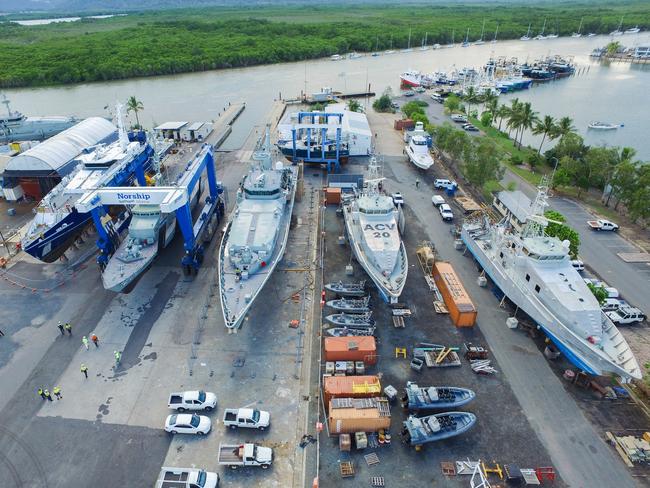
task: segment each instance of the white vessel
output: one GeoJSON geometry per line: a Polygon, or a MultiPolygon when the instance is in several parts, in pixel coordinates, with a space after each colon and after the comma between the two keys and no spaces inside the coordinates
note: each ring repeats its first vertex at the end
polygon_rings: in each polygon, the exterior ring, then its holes
{"type": "Polygon", "coordinates": [[[344,204],[343,211],[348,238],[356,258],[375,284],[384,300],[392,303],[397,302],[405,285],[408,269],[408,262],[405,248],[400,236],[398,227],[400,211],[396,209],[390,196],[380,193],[377,161],[373,155],[370,160],[365,188],[359,197],[344,204]]]}
{"type": "Polygon", "coordinates": [[[634,26],[636,27],[626,29],[624,32],[624,34],[634,34],[639,33],[641,29],[637,26],[634,26]]]}
{"type": "Polygon", "coordinates": [[[620,124],[614,124],[598,121],[593,121],[588,124],[588,128],[590,129],[597,130],[615,130],[623,126],[620,124]]]}
{"type": "Polygon", "coordinates": [[[545,235],[544,231],[547,221],[542,215],[547,203],[547,189],[543,182],[521,234],[514,232],[507,218],[497,224],[492,223],[486,215],[475,216],[467,219],[462,226],[461,237],[466,246],[495,284],[517,307],[522,310],[541,328],[568,360],[587,373],[597,375],[615,374],[625,380],[642,378],[641,370],[626,340],[601,309],[598,302],[576,270],[572,266],[568,252],[568,242],[545,235]]]}
{"type": "Polygon", "coordinates": [[[531,24],[529,23],[528,29],[526,35],[525,35],[520,38],[520,40],[524,41],[528,41],[531,39],[530,36],[531,24]]]}
{"type": "Polygon", "coordinates": [[[427,170],[435,163],[429,151],[428,141],[427,137],[428,135],[424,130],[424,126],[422,122],[417,122],[414,131],[411,132],[408,142],[405,146],[404,153],[414,165],[421,169],[427,170]]]}
{"type": "Polygon", "coordinates": [[[218,268],[220,287],[220,297],[224,319],[227,328],[231,329],[239,327],[243,319],[283,256],[288,237],[295,196],[297,177],[296,168],[292,166],[285,167],[280,161],[273,166],[269,131],[268,126],[263,143],[253,156],[254,160],[237,193],[237,202],[228,223],[220,246],[218,268]]]}

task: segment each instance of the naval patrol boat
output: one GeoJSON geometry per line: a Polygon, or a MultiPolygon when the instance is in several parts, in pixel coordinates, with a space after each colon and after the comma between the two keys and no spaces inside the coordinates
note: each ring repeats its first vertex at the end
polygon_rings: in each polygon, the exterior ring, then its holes
{"type": "Polygon", "coordinates": [[[119,137],[115,143],[97,145],[76,158],[78,163],[72,173],[64,177],[59,184],[44,197],[34,211],[35,215],[21,241],[22,249],[35,258],[48,263],[57,260],[81,234],[92,219],[91,213],[80,213],[74,205],[85,193],[102,187],[115,186],[129,186],[135,180],[134,165],[141,165],[146,172],[150,169],[154,150],[150,144],[129,140],[121,115],[121,107],[118,105],[116,117],[119,129],[119,137]]]}
{"type": "Polygon", "coordinates": [[[269,130],[268,126],[263,142],[254,153],[253,162],[237,193],[236,204],[225,230],[219,251],[218,276],[220,284],[220,297],[224,319],[227,328],[232,329],[240,327],[243,319],[284,254],[288,237],[295,196],[297,177],[296,167],[291,166],[285,167],[282,162],[277,162],[273,166],[269,130]]]}
{"type": "Polygon", "coordinates": [[[380,192],[379,188],[378,165],[374,155],[370,160],[366,185],[360,196],[343,204],[343,212],[348,238],[355,256],[377,287],[383,299],[388,302],[396,303],[405,285],[408,269],[407,255],[399,231],[400,209],[396,209],[391,197],[380,192]]]}
{"type": "Polygon", "coordinates": [[[522,310],[538,325],[570,362],[585,372],[594,375],[615,374],[625,381],[642,377],[641,370],[625,338],[601,309],[598,302],[570,261],[568,242],[544,234],[548,221],[542,213],[547,204],[548,188],[544,182],[539,187],[537,196],[521,232],[515,233],[507,217],[498,223],[493,223],[486,214],[479,213],[469,217],[462,225],[461,238],[471,253],[494,283],[518,308],[522,310]]]}
{"type": "Polygon", "coordinates": [[[9,101],[4,95],[0,102],[6,106],[6,114],[0,114],[0,143],[4,144],[11,142],[35,140],[43,140],[53,136],[71,127],[79,122],[78,118],[63,116],[27,117],[20,112],[11,110],[9,101]]]}

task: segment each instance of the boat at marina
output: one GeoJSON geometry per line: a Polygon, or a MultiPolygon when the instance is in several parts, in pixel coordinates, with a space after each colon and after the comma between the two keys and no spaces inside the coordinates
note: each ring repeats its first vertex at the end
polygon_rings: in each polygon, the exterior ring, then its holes
{"type": "Polygon", "coordinates": [[[353,328],[362,327],[364,328],[374,326],[375,322],[372,316],[372,312],[368,312],[361,314],[352,314],[346,313],[332,314],[325,317],[325,320],[335,326],[353,328]]]}
{"type": "Polygon", "coordinates": [[[454,409],[465,405],[472,401],[476,396],[474,391],[465,388],[451,387],[420,387],[414,382],[407,382],[404,394],[401,400],[403,408],[416,412],[424,410],[447,409],[454,409]]]}
{"type": "Polygon", "coordinates": [[[401,86],[408,87],[420,87],[422,84],[422,74],[418,71],[413,70],[409,70],[400,74],[400,82],[401,86]]]}
{"type": "Polygon", "coordinates": [[[383,299],[389,302],[396,302],[401,294],[406,281],[408,270],[408,262],[405,248],[399,233],[399,211],[395,206],[391,197],[379,191],[379,182],[377,158],[371,156],[369,166],[368,177],[365,188],[359,196],[343,204],[343,212],[349,243],[358,262],[365,270],[377,287],[383,299]]]}
{"type": "Polygon", "coordinates": [[[81,213],[75,207],[76,202],[87,192],[103,187],[131,185],[135,179],[134,167],[142,166],[145,172],[150,169],[154,152],[150,144],[129,140],[121,120],[121,114],[118,106],[119,139],[114,143],[97,145],[78,157],[75,169],[44,197],[36,208],[34,217],[30,223],[27,231],[21,242],[22,249],[36,259],[46,262],[52,262],[59,258],[80,235],[92,219],[91,213],[81,213]]]}
{"type": "Polygon", "coordinates": [[[557,348],[571,362],[583,371],[595,375],[615,374],[625,380],[642,378],[641,370],[625,338],[601,309],[596,299],[572,264],[568,253],[569,243],[546,235],[544,231],[547,221],[543,214],[547,204],[548,188],[543,180],[539,188],[537,196],[521,232],[514,231],[507,217],[498,223],[492,222],[486,214],[477,214],[466,219],[461,228],[461,238],[467,248],[496,286],[518,309],[524,312],[538,325],[557,348]]]}
{"type": "Polygon", "coordinates": [[[484,38],[485,24],[485,20],[484,18],[483,22],[481,34],[480,38],[476,41],[475,40],[474,45],[483,45],[484,43],[484,38]]]}
{"type": "Polygon", "coordinates": [[[490,41],[493,44],[497,43],[497,38],[499,27],[498,23],[495,30],[494,38],[490,41]]]}
{"type": "Polygon", "coordinates": [[[622,36],[623,34],[622,28],[623,20],[624,16],[622,16],[619,24],[616,30],[611,32],[610,33],[611,36],[622,36]]]}
{"type": "Polygon", "coordinates": [[[329,336],[336,337],[359,336],[373,336],[377,327],[371,326],[373,327],[360,327],[356,328],[342,327],[337,327],[329,328],[325,330],[325,334],[329,336]]]}
{"type": "Polygon", "coordinates": [[[582,31],[583,22],[584,18],[581,18],[578,30],[571,35],[572,38],[580,38],[582,35],[581,31],[582,31]]]}
{"type": "Polygon", "coordinates": [[[470,43],[468,39],[469,35],[469,31],[470,29],[468,27],[466,37],[461,46],[464,47],[469,47],[470,45],[470,43]]]}
{"type": "Polygon", "coordinates": [[[77,118],[64,116],[28,117],[20,112],[11,110],[10,102],[4,94],[0,103],[4,104],[6,108],[6,114],[0,114],[0,144],[6,144],[12,142],[39,140],[44,140],[57,134],[73,126],[79,122],[77,118]]]}
{"type": "Polygon", "coordinates": [[[365,280],[358,282],[345,283],[341,281],[324,284],[325,289],[338,295],[344,297],[361,297],[365,296],[366,292],[365,287],[365,280]]]}
{"type": "Polygon", "coordinates": [[[329,58],[333,61],[339,61],[344,59],[344,57],[338,54],[334,54],[329,58]]]}
{"type": "Polygon", "coordinates": [[[476,416],[468,412],[448,412],[421,417],[410,415],[407,420],[403,422],[402,436],[403,442],[412,446],[420,446],[427,443],[442,440],[462,434],[468,431],[476,422],[476,416]]]}
{"type": "Polygon", "coordinates": [[[230,329],[239,327],[244,317],[267,282],[284,254],[289,232],[294,203],[297,179],[297,172],[295,166],[286,166],[279,162],[273,165],[269,129],[267,125],[265,136],[253,156],[253,162],[238,191],[235,205],[224,233],[219,252],[218,267],[221,306],[226,327],[230,329]]]}
{"type": "Polygon", "coordinates": [[[639,33],[641,29],[637,26],[634,26],[636,27],[626,29],[624,32],[624,34],[634,34],[639,33]]]}
{"type": "Polygon", "coordinates": [[[529,23],[528,29],[526,34],[519,39],[523,41],[528,41],[531,39],[530,36],[531,24],[529,23]]]}
{"type": "Polygon", "coordinates": [[[598,121],[593,121],[588,124],[588,128],[590,129],[597,130],[615,130],[623,126],[620,124],[614,124],[598,121]]]}
{"type": "Polygon", "coordinates": [[[370,311],[369,305],[370,295],[362,298],[356,299],[349,299],[343,298],[332,300],[326,302],[326,306],[327,306],[341,312],[348,313],[365,313],[370,311]]]}
{"type": "MultiPolygon", "coordinates": [[[[102,281],[105,289],[118,293],[129,293],[148,269],[150,268],[154,261],[172,241],[176,230],[176,213],[162,213],[159,205],[138,204],[130,209],[131,217],[127,236],[119,245],[102,270],[102,281]]],[[[201,179],[196,185],[190,198],[190,207],[194,208],[198,202],[202,190],[201,179]]]]}
{"type": "Polygon", "coordinates": [[[415,130],[411,132],[408,142],[405,146],[404,150],[404,154],[408,157],[409,161],[419,168],[425,170],[429,169],[434,163],[434,161],[429,150],[429,145],[430,137],[424,129],[424,126],[422,122],[417,122],[415,126],[415,130]]]}

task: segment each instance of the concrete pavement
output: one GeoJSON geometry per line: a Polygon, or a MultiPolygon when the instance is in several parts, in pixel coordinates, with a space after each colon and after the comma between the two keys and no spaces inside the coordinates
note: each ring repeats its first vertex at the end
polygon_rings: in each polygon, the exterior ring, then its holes
{"type": "MultiPolygon", "coordinates": [[[[637,486],[635,481],[615,453],[605,443],[596,428],[588,421],[579,407],[563,386],[533,342],[521,332],[508,330],[504,321],[511,313],[498,307],[498,302],[489,289],[482,289],[476,284],[477,272],[472,259],[453,250],[453,238],[449,232],[449,228],[432,209],[430,198],[434,190],[429,186],[433,180],[436,169],[427,175],[418,192],[412,183],[418,176],[422,182],[422,172],[411,166],[400,156],[402,143],[396,131],[390,130],[379,130],[378,149],[395,176],[395,182],[390,181],[390,187],[402,192],[407,204],[420,221],[425,223],[425,229],[444,259],[452,263],[479,310],[479,324],[491,350],[498,362],[531,426],[551,456],[553,463],[568,486],[576,487],[613,486],[637,486]]],[[[392,118],[372,113],[369,117],[374,131],[392,126],[392,118]]]]}

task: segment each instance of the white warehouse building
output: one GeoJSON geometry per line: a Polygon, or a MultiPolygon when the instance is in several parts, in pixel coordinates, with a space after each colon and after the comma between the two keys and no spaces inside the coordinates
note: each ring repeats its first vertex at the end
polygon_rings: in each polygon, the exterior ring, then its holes
{"type": "MultiPolygon", "coordinates": [[[[372,135],[367,118],[365,114],[349,111],[344,103],[329,104],[324,110],[329,113],[342,113],[343,117],[340,126],[337,117],[330,117],[328,122],[331,127],[327,132],[327,136],[330,140],[334,141],[336,137],[336,128],[341,127],[341,143],[348,143],[349,156],[366,156],[370,154],[372,150],[372,135]]],[[[298,112],[288,113],[278,125],[278,139],[281,141],[292,141],[292,128],[298,124],[298,112]]],[[[316,135],[318,131],[314,130],[313,134],[316,135]]]]}
{"type": "MultiPolygon", "coordinates": [[[[325,112],[332,113],[343,113],[342,124],[342,140],[348,144],[349,156],[366,156],[370,154],[372,150],[372,135],[366,115],[358,112],[349,111],[344,103],[328,104],[325,112]]],[[[328,132],[328,136],[334,140],[336,134],[335,130],[328,132]]],[[[330,119],[330,124],[337,125],[336,119],[330,119]]]]}

